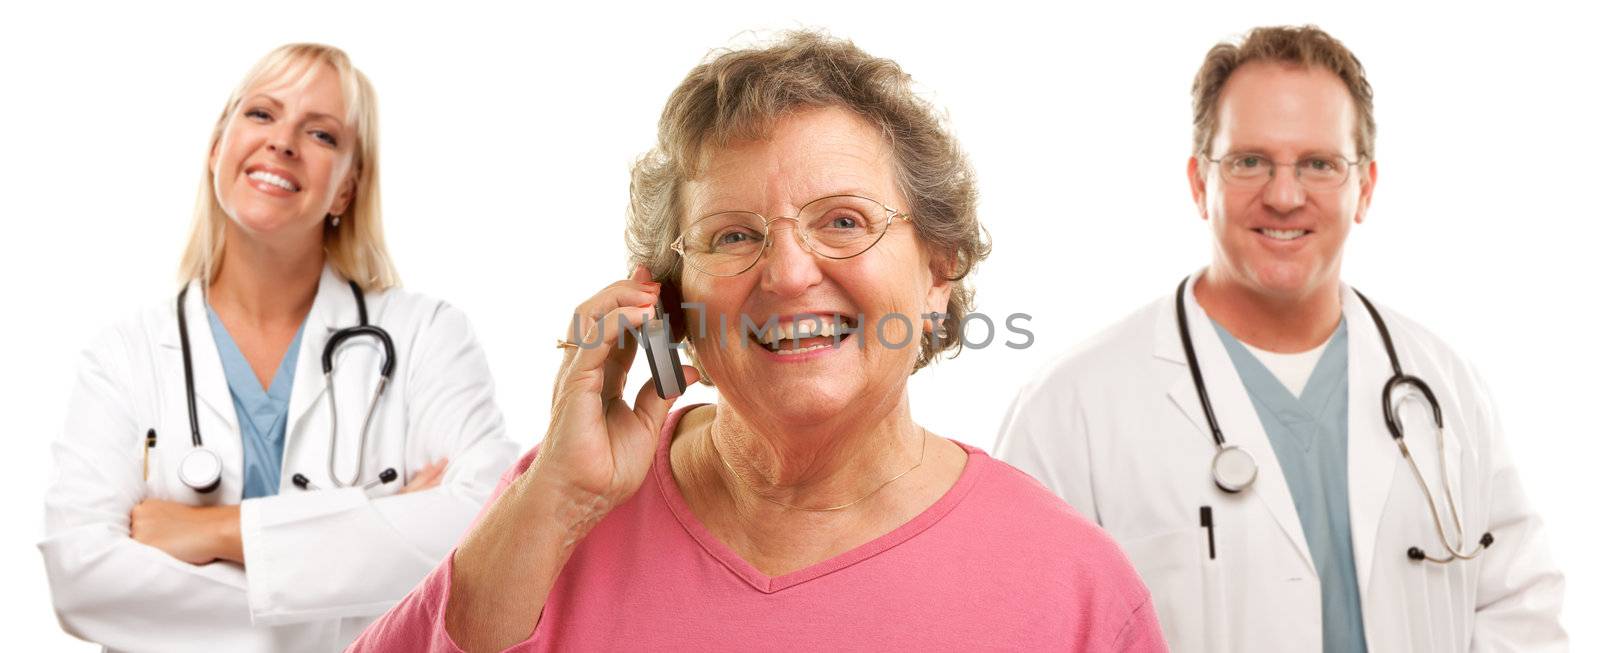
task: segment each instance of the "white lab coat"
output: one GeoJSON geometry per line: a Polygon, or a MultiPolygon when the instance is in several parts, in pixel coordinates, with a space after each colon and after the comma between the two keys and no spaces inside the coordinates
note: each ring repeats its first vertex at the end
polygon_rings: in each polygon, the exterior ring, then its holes
{"type": "MultiPolygon", "coordinates": [[[[1319,583],[1290,492],[1269,440],[1224,347],[1189,286],[1187,312],[1194,346],[1223,436],[1252,454],[1260,468],[1254,486],[1234,496],[1217,489],[1210,475],[1215,447],[1185,359],[1170,293],[1051,366],[1022,391],[1007,416],[996,448],[999,456],[1036,477],[1111,533],[1129,556],[1154,596],[1163,630],[1173,651],[1314,651],[1322,649],[1319,583]],[[1202,505],[1213,508],[1214,560],[1198,512],[1202,505]]],[[[1566,639],[1559,622],[1564,580],[1550,557],[1540,519],[1524,495],[1488,394],[1473,370],[1430,333],[1380,305],[1404,370],[1430,384],[1444,411],[1447,471],[1458,494],[1470,548],[1487,528],[1496,541],[1479,559],[1441,564],[1408,560],[1406,549],[1419,545],[1437,557],[1444,554],[1420,488],[1385,427],[1380,390],[1393,372],[1373,320],[1348,286],[1342,297],[1349,339],[1349,518],[1366,638],[1370,651],[1565,651],[1566,639]]],[[[1407,401],[1402,414],[1408,448],[1441,503],[1436,431],[1421,402],[1407,401]]]]}
{"type": "MultiPolygon", "coordinates": [[[[185,308],[192,354],[197,413],[203,441],[225,461],[220,488],[209,494],[195,493],[177,478],[177,464],[192,448],[175,303],[170,297],[111,329],[84,353],[64,430],[53,448],[57,475],[46,496],[46,538],[40,542],[57,614],[65,631],[115,650],[180,651],[331,651],[341,649],[436,566],[461,536],[518,451],[505,435],[487,364],[463,313],[439,301],[395,289],[366,295],[370,322],[390,332],[397,353],[393,378],[373,417],[362,473],[363,483],[394,466],[401,478],[375,489],[333,489],[326,475],[331,411],[319,360],[327,340],[335,330],[359,324],[355,299],[346,281],[330,268],[324,270],[302,337],[289,407],[280,494],[242,502],[240,526],[246,565],[223,562],[194,566],[129,538],[129,513],[142,499],[165,499],[193,505],[240,504],[242,489],[242,451],[236,415],[197,281],[190,284],[185,308]],[[416,471],[443,457],[450,460],[439,487],[395,497],[416,471]],[[150,451],[148,480],[140,476],[146,431],[157,430],[157,446],[150,451]],[[321,490],[303,491],[290,482],[295,473],[305,474],[321,490]]],[[[379,377],[381,348],[368,337],[346,340],[335,359],[341,478],[348,482],[355,473],[358,433],[379,377]]]]}

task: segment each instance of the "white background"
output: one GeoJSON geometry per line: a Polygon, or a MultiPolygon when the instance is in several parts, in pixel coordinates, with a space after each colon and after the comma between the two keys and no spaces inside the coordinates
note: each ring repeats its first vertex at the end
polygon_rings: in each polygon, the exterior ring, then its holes
{"type": "Polygon", "coordinates": [[[1208,3],[1038,10],[987,2],[862,7],[840,3],[739,3],[569,10],[421,7],[275,2],[159,7],[144,3],[9,7],[0,11],[0,152],[4,361],[0,388],[7,452],[0,564],[9,647],[83,649],[56,626],[35,541],[42,535],[42,492],[53,474],[47,445],[59,432],[78,351],[112,321],[171,294],[210,129],[229,91],[255,59],[280,43],[310,39],[341,45],[372,78],[382,99],[382,182],[389,241],[407,287],[449,300],[471,316],[489,356],[513,438],[531,446],[544,431],[559,336],[574,305],[625,272],[621,237],[629,163],[653,143],[655,122],[667,93],[710,48],[750,41],[749,30],[819,26],[901,63],[948,116],[980,175],[983,220],[993,235],[994,255],[974,275],[983,312],[1033,314],[1034,348],[973,350],[913,377],[913,412],[934,431],[988,448],[1017,386],[1052,358],[1137,307],[1170,292],[1181,276],[1209,260],[1208,233],[1189,200],[1183,169],[1190,139],[1189,82],[1209,45],[1259,24],[1316,22],[1349,45],[1365,63],[1376,91],[1380,180],[1368,220],[1350,238],[1344,277],[1370,295],[1428,325],[1478,365],[1497,394],[1515,458],[1568,578],[1565,622],[1580,650],[1600,646],[1600,565],[1595,562],[1596,379],[1597,190],[1600,186],[1600,61],[1593,13],[1512,3],[1481,9],[1405,9],[1332,3],[1214,7],[1208,3]]]}

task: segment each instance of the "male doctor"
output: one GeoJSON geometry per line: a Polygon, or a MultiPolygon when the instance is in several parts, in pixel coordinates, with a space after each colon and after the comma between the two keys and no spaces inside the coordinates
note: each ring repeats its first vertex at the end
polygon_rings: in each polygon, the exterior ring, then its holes
{"type": "Polygon", "coordinates": [[[1208,54],[1193,85],[1195,139],[1187,170],[1193,199],[1215,235],[1211,265],[1051,368],[1022,391],[1005,421],[997,447],[1000,456],[1034,475],[1118,539],[1154,595],[1161,623],[1174,651],[1372,651],[1563,650],[1567,644],[1558,620],[1564,583],[1548,552],[1541,522],[1524,496],[1488,394],[1473,370],[1432,334],[1382,304],[1369,304],[1339,278],[1346,235],[1365,216],[1377,178],[1371,90],[1359,61],[1340,43],[1318,28],[1253,29],[1240,44],[1218,44],[1208,54]],[[1385,403],[1396,412],[1392,430],[1385,418],[1385,403]]]}

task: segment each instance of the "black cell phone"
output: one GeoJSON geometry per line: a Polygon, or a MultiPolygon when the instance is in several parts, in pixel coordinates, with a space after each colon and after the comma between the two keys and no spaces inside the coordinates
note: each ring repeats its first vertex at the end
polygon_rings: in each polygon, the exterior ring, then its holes
{"type": "Polygon", "coordinates": [[[674,283],[664,282],[653,316],[644,323],[642,337],[643,351],[648,362],[657,395],[663,399],[671,399],[682,395],[686,386],[677,349],[672,346],[683,335],[681,297],[674,283]]]}

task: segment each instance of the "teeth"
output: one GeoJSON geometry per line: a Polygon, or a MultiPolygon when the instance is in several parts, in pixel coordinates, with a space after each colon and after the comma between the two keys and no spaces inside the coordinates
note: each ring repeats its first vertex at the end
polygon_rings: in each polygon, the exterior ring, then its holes
{"type": "Polygon", "coordinates": [[[256,171],[248,175],[250,179],[261,181],[284,189],[291,192],[297,192],[297,188],[287,180],[281,177],[266,171],[256,171]]]}
{"type": "Polygon", "coordinates": [[[790,323],[788,330],[793,332],[792,337],[800,338],[815,337],[826,337],[834,335],[837,326],[829,320],[824,320],[819,323],[807,320],[790,323]]]}
{"type": "Polygon", "coordinates": [[[837,316],[820,316],[820,323],[809,320],[797,320],[776,326],[756,336],[756,340],[771,350],[782,350],[789,353],[815,350],[816,346],[796,350],[791,347],[781,347],[784,340],[794,341],[805,338],[823,337],[834,338],[845,335],[849,324],[838,320],[837,316]]]}
{"type": "Polygon", "coordinates": [[[809,320],[799,320],[779,325],[775,328],[767,330],[759,339],[762,344],[775,345],[783,340],[792,340],[813,337],[832,337],[843,332],[843,325],[836,323],[831,316],[823,316],[820,323],[809,320]]]}
{"type": "Polygon", "coordinates": [[[1261,229],[1260,232],[1274,239],[1281,240],[1292,240],[1306,234],[1307,230],[1289,230],[1261,229]]]}
{"type": "Polygon", "coordinates": [[[831,348],[833,344],[819,344],[811,346],[797,349],[781,348],[772,351],[779,356],[786,356],[800,354],[823,349],[831,348]]]}

